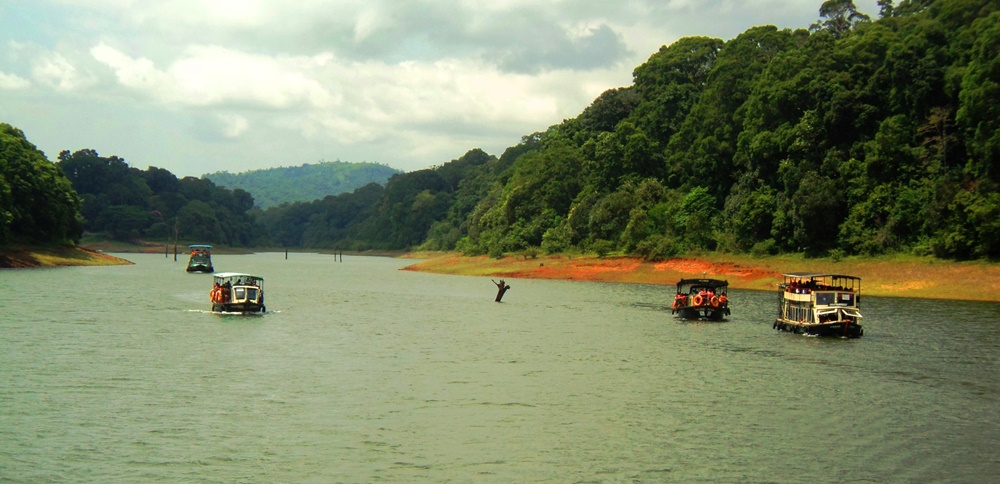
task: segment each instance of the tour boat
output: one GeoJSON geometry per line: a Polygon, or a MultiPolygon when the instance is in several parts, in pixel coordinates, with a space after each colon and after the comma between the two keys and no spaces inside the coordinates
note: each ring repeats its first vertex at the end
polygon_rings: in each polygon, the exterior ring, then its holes
{"type": "Polygon", "coordinates": [[[211,245],[201,244],[193,244],[188,246],[191,250],[190,257],[186,270],[188,272],[195,272],[210,273],[214,272],[211,257],[211,245]]]}
{"type": "Polygon", "coordinates": [[[672,307],[672,312],[685,319],[704,319],[719,321],[730,314],[728,293],[728,282],[724,280],[712,279],[681,279],[677,284],[675,297],[672,307]]]}
{"type": "Polygon", "coordinates": [[[214,284],[210,294],[213,312],[229,312],[249,314],[267,312],[264,303],[263,277],[242,273],[227,272],[214,274],[214,284]]]}
{"type": "Polygon", "coordinates": [[[849,338],[856,338],[863,335],[859,302],[861,289],[861,278],[849,275],[816,273],[790,273],[783,275],[783,281],[779,286],[779,300],[778,315],[772,328],[779,330],[818,336],[833,336],[849,338]]]}

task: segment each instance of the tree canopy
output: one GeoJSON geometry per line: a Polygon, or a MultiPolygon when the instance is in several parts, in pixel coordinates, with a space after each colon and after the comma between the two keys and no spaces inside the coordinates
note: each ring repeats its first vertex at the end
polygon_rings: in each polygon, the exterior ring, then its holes
{"type": "Polygon", "coordinates": [[[72,244],[78,242],[82,234],[83,220],[79,211],[81,203],[70,182],[56,166],[47,160],[43,153],[27,140],[22,131],[6,123],[0,123],[0,245],[19,244],[72,244]]]}

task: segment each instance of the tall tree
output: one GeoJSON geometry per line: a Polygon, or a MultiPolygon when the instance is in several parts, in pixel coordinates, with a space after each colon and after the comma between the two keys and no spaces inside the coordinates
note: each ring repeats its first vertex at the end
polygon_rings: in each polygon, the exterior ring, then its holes
{"type": "Polygon", "coordinates": [[[858,23],[871,21],[868,15],[858,11],[856,6],[852,0],[825,0],[818,11],[821,18],[826,19],[812,25],[810,30],[825,30],[831,33],[836,37],[840,37],[855,27],[858,23]]]}

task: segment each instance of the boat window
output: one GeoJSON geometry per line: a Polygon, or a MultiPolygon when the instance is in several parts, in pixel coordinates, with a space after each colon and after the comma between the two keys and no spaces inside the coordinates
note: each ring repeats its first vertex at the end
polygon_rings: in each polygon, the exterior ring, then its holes
{"type": "Polygon", "coordinates": [[[838,302],[848,305],[854,305],[854,298],[852,293],[838,293],[838,302]]]}
{"type": "Polygon", "coordinates": [[[828,292],[815,292],[816,298],[816,305],[831,305],[835,303],[835,299],[836,293],[828,292]]]}
{"type": "Polygon", "coordinates": [[[235,287],[234,289],[235,295],[234,299],[240,300],[245,299],[246,295],[246,291],[244,287],[235,287]]]}
{"type": "Polygon", "coordinates": [[[258,296],[258,289],[254,288],[249,288],[247,291],[247,299],[252,301],[256,301],[258,296]]]}

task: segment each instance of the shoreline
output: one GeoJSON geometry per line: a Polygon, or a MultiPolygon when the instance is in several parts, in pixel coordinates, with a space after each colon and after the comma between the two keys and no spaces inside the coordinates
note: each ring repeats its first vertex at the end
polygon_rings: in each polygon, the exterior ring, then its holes
{"type": "Polygon", "coordinates": [[[730,288],[769,291],[774,291],[785,272],[807,272],[847,274],[862,277],[862,294],[883,297],[902,297],[990,302],[1000,302],[1000,265],[984,262],[955,262],[914,258],[850,258],[837,262],[827,259],[806,259],[800,256],[780,256],[761,258],[723,254],[705,254],[694,257],[682,257],[650,263],[633,257],[559,256],[539,256],[535,258],[507,257],[498,260],[483,256],[469,257],[451,253],[417,253],[405,256],[414,259],[424,259],[401,269],[412,271],[465,276],[517,278],[653,284],[673,287],[681,278],[711,278],[728,280],[730,288]]]}
{"type": "MultiPolygon", "coordinates": [[[[807,259],[800,255],[773,256],[761,258],[742,255],[708,253],[651,262],[632,257],[598,257],[594,255],[540,255],[536,257],[510,256],[498,259],[481,256],[470,257],[451,252],[364,252],[342,251],[355,256],[379,256],[418,260],[400,270],[473,277],[538,279],[649,284],[673,287],[681,278],[711,278],[728,280],[730,289],[773,291],[785,272],[814,272],[848,274],[863,277],[862,290],[865,295],[990,302],[1000,302],[1000,264],[982,261],[958,262],[912,257],[849,258],[839,261],[828,259],[807,259]]],[[[22,269],[51,267],[129,265],[133,262],[105,253],[102,247],[83,246],[29,247],[19,246],[0,248],[0,268],[22,269]]],[[[161,252],[163,245],[109,247],[114,252],[161,252]]],[[[234,250],[227,253],[254,253],[234,250]]]]}
{"type": "Polygon", "coordinates": [[[20,247],[0,247],[0,269],[22,269],[55,267],[90,266],[133,265],[133,262],[108,254],[99,251],[77,246],[31,247],[20,247]]]}

